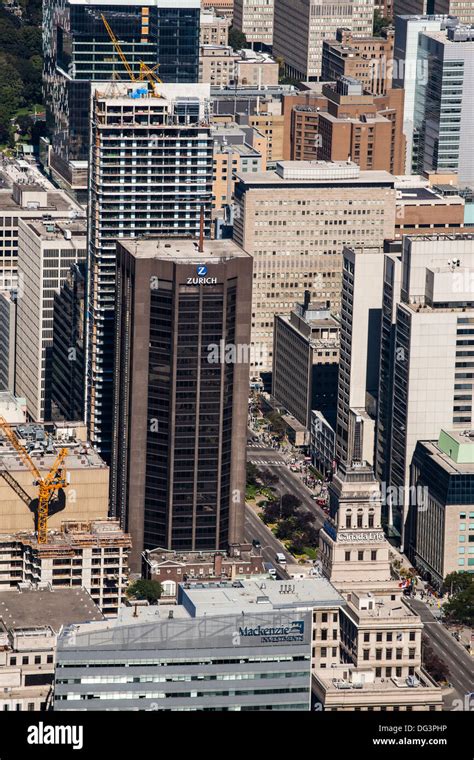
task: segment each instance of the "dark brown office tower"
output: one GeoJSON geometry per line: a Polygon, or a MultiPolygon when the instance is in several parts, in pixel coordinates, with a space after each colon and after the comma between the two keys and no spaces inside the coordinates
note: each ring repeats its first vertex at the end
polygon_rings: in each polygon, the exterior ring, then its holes
{"type": "Polygon", "coordinates": [[[160,547],[181,550],[198,550],[225,548],[242,542],[244,525],[246,437],[249,378],[252,258],[230,240],[206,241],[204,247],[194,240],[172,238],[117,242],[117,298],[114,388],[114,418],[111,492],[113,511],[133,537],[131,569],[140,571],[142,550],[160,547]]]}

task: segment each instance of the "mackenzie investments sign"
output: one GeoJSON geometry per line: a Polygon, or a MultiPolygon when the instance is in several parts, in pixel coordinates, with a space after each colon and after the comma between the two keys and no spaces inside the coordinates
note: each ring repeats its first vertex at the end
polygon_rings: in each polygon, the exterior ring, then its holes
{"type": "Polygon", "coordinates": [[[304,621],[293,621],[287,625],[277,626],[264,626],[258,625],[254,627],[245,626],[239,628],[239,635],[245,637],[260,637],[262,643],[272,643],[294,641],[304,641],[304,621]]]}

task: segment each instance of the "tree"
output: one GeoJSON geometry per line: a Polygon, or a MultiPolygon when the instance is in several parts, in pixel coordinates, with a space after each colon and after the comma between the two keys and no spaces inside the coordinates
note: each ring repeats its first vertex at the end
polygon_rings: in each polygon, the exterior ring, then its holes
{"type": "Polygon", "coordinates": [[[131,584],[126,590],[126,594],[129,599],[146,600],[152,605],[157,603],[162,593],[162,589],[161,584],[157,581],[142,579],[140,579],[131,584]]]}
{"type": "Polygon", "coordinates": [[[267,486],[275,486],[279,481],[279,477],[268,468],[260,470],[259,475],[263,483],[267,486]]]}
{"type": "Polygon", "coordinates": [[[228,40],[228,44],[235,50],[239,50],[247,46],[247,40],[246,35],[232,26],[229,29],[228,40]]]}
{"type": "Polygon", "coordinates": [[[423,664],[427,672],[437,681],[448,680],[449,674],[449,670],[446,664],[434,651],[426,634],[423,634],[422,641],[422,658],[423,664]]]}
{"type": "Polygon", "coordinates": [[[296,510],[300,507],[302,502],[298,497],[293,494],[284,494],[281,498],[281,513],[284,518],[292,516],[296,510]]]}
{"type": "Polygon", "coordinates": [[[267,417],[270,423],[272,429],[277,435],[281,436],[285,433],[286,429],[286,424],[283,419],[281,415],[276,411],[272,411],[267,417]]]}
{"type": "Polygon", "coordinates": [[[461,623],[471,626],[474,625],[474,581],[466,588],[461,590],[450,598],[448,602],[443,605],[443,612],[445,616],[449,621],[461,623]]]}
{"type": "Polygon", "coordinates": [[[382,36],[382,31],[386,28],[391,25],[391,21],[388,17],[384,17],[378,9],[375,9],[374,13],[373,32],[374,36],[378,37],[382,36]]]}
{"type": "Polygon", "coordinates": [[[246,471],[247,485],[251,485],[255,486],[257,483],[258,469],[256,465],[252,464],[251,462],[247,462],[246,471]]]}
{"type": "Polygon", "coordinates": [[[464,571],[456,572],[456,571],[447,575],[443,582],[442,593],[455,594],[468,588],[474,581],[474,579],[471,573],[464,571]]]}

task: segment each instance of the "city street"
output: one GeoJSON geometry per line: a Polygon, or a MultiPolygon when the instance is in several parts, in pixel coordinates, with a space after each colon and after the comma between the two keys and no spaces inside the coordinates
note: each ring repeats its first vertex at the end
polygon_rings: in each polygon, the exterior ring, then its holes
{"type": "Polygon", "coordinates": [[[457,694],[452,697],[464,699],[465,694],[472,692],[474,680],[474,660],[462,645],[458,643],[447,629],[441,623],[437,623],[430,610],[425,603],[417,599],[408,599],[408,604],[415,612],[419,614],[424,625],[424,629],[436,654],[443,659],[449,669],[448,678],[457,694]]]}
{"type": "Polygon", "coordinates": [[[273,473],[278,476],[279,482],[275,488],[280,494],[287,493],[293,494],[300,498],[304,507],[314,516],[315,527],[319,528],[324,524],[325,516],[323,509],[311,498],[310,491],[301,480],[297,473],[293,473],[288,467],[287,462],[287,458],[282,453],[270,448],[257,447],[248,447],[247,454],[248,461],[254,464],[258,467],[267,467],[275,472],[273,473]]]}
{"type": "Polygon", "coordinates": [[[275,568],[280,578],[284,579],[289,578],[289,574],[276,563],[276,552],[284,553],[288,563],[292,563],[296,561],[295,559],[266,526],[250,507],[246,504],[245,525],[245,533],[246,537],[249,542],[256,539],[260,542],[262,549],[262,553],[264,560],[271,563],[275,568]]]}

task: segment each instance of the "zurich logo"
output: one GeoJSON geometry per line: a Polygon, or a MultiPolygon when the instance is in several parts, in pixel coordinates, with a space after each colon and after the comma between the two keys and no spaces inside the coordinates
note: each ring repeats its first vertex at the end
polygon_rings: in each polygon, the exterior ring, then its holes
{"type": "Polygon", "coordinates": [[[208,271],[206,266],[204,265],[199,265],[197,268],[197,275],[201,277],[206,276],[207,272],[208,271]]]}

